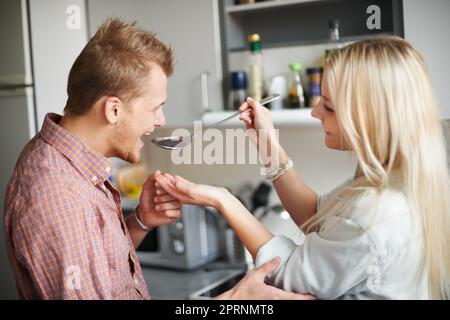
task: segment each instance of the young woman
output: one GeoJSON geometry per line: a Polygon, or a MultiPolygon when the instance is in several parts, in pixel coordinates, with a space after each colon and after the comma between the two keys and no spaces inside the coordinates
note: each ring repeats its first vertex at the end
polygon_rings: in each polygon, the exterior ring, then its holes
{"type": "MultiPolygon", "coordinates": [[[[395,37],[359,41],[340,50],[330,60],[325,70],[322,85],[322,98],[312,110],[312,116],[320,120],[324,129],[326,146],[333,149],[353,151],[358,161],[355,176],[328,194],[319,196],[292,169],[292,163],[275,138],[269,143],[279,150],[279,166],[269,174],[284,207],[306,234],[304,244],[298,245],[283,236],[275,236],[253,217],[239,201],[223,188],[196,184],[168,174],[158,176],[157,181],[168,192],[182,202],[216,207],[230,224],[259,265],[277,256],[281,257],[281,264],[267,280],[272,284],[287,291],[310,293],[321,299],[449,299],[450,281],[450,189],[443,133],[431,84],[423,58],[406,40],[395,37]]],[[[241,119],[249,129],[274,129],[268,110],[249,98],[241,107],[241,111],[250,108],[251,112],[242,113],[241,119]]]]}

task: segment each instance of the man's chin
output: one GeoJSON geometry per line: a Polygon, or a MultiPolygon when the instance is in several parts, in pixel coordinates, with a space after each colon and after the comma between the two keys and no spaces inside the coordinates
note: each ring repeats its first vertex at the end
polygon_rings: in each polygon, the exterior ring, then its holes
{"type": "Polygon", "coordinates": [[[123,160],[133,164],[138,163],[140,163],[139,162],[141,158],[141,153],[137,151],[133,151],[123,154],[119,155],[118,157],[123,160]]]}
{"type": "Polygon", "coordinates": [[[129,155],[131,156],[129,156],[127,161],[134,164],[137,163],[139,163],[141,158],[140,153],[135,154],[133,153],[131,154],[129,155]]]}

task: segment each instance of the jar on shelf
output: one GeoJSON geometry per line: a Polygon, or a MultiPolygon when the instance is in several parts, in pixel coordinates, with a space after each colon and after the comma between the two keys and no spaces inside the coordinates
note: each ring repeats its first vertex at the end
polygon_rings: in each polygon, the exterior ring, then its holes
{"type": "Polygon", "coordinates": [[[247,89],[248,85],[247,74],[244,70],[239,70],[231,73],[231,84],[230,97],[229,102],[231,110],[237,110],[244,101],[245,103],[247,96],[247,89]]]}
{"type": "Polygon", "coordinates": [[[312,67],[306,69],[306,72],[308,76],[308,87],[309,103],[311,107],[314,107],[316,103],[317,103],[321,96],[321,85],[322,69],[319,67],[312,67]]]}

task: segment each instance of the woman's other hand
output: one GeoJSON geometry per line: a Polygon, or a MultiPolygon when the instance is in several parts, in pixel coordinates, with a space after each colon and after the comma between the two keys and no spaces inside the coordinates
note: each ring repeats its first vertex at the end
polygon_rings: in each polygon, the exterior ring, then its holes
{"type": "Polygon", "coordinates": [[[272,129],[274,128],[270,113],[268,109],[250,97],[248,97],[246,101],[240,106],[239,110],[241,113],[239,119],[245,124],[247,129],[272,129]],[[249,111],[243,112],[248,109],[249,111]]]}
{"type": "Polygon", "coordinates": [[[269,110],[253,99],[249,97],[240,107],[239,110],[241,112],[240,119],[246,126],[248,134],[252,142],[256,145],[264,165],[265,167],[273,166],[277,166],[280,159],[280,152],[283,152],[280,147],[278,136],[277,132],[274,127],[269,110]]]}
{"type": "MultiPolygon", "coordinates": [[[[239,118],[245,125],[248,130],[253,131],[258,135],[259,131],[274,131],[274,126],[271,118],[270,111],[259,103],[250,97],[248,97],[246,101],[240,106],[239,110],[241,113],[239,118]]],[[[259,141],[253,139],[256,137],[250,136],[257,147],[259,141]]]]}

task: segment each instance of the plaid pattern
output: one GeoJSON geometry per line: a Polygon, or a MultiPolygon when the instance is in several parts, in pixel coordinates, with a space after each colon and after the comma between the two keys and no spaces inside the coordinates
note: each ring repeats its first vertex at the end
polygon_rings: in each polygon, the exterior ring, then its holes
{"type": "Polygon", "coordinates": [[[62,117],[55,114],[47,114],[41,130],[25,147],[20,156],[7,188],[5,202],[4,228],[9,258],[14,272],[19,293],[22,299],[149,299],[150,297],[134,248],[123,217],[119,192],[113,188],[107,179],[110,174],[111,166],[103,155],[95,151],[69,132],[57,124],[62,117]]]}

